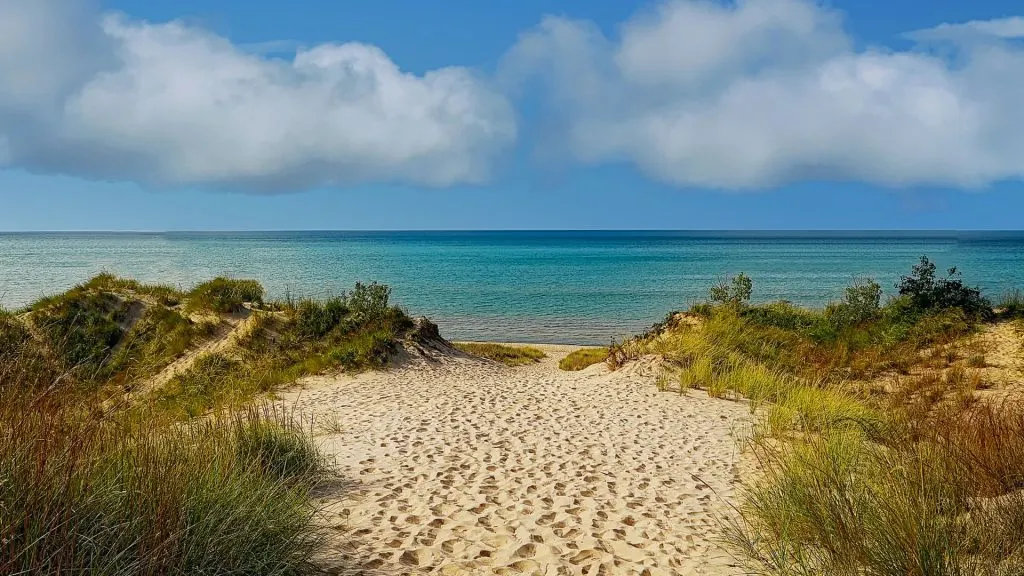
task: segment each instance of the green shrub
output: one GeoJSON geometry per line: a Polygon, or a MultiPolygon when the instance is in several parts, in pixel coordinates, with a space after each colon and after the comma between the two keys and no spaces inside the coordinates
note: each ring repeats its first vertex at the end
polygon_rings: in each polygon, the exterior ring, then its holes
{"type": "Polygon", "coordinates": [[[835,329],[839,331],[855,327],[875,319],[880,315],[880,304],[882,292],[880,284],[871,279],[859,281],[846,288],[844,300],[840,303],[829,306],[826,310],[826,317],[835,329]]]}
{"type": "Polygon", "coordinates": [[[188,308],[192,310],[203,310],[221,313],[231,313],[240,311],[244,303],[250,302],[261,306],[264,296],[264,289],[258,281],[250,280],[231,279],[223,277],[219,277],[212,280],[199,284],[188,293],[188,308]]]}
{"type": "Polygon", "coordinates": [[[739,308],[746,304],[750,300],[752,293],[752,279],[742,272],[728,281],[722,280],[710,289],[709,295],[712,302],[739,308]]]}
{"type": "Polygon", "coordinates": [[[355,323],[365,323],[383,317],[388,310],[391,291],[389,286],[373,282],[367,285],[357,282],[353,290],[346,295],[346,303],[353,317],[355,323]]]}
{"type": "Polygon", "coordinates": [[[823,320],[822,314],[795,306],[787,301],[780,301],[746,309],[742,313],[743,318],[755,324],[802,332],[808,332],[819,326],[823,320]]]}
{"type": "Polygon", "coordinates": [[[958,308],[972,318],[989,319],[993,316],[991,303],[982,295],[980,289],[966,286],[963,282],[960,274],[955,267],[949,269],[946,278],[936,278],[936,266],[926,256],[922,256],[919,263],[914,266],[910,275],[902,277],[897,286],[900,295],[908,297],[913,308],[920,312],[926,312],[954,308],[958,308]]]}

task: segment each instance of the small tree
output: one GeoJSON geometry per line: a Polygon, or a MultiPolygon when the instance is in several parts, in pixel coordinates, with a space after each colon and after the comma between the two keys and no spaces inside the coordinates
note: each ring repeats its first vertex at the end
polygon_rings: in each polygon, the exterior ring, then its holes
{"type": "Polygon", "coordinates": [[[751,278],[743,273],[740,273],[729,281],[723,279],[710,289],[710,298],[712,302],[722,304],[736,308],[740,308],[746,304],[750,299],[752,294],[752,282],[751,278]]]}
{"type": "Polygon", "coordinates": [[[966,286],[962,281],[960,272],[954,267],[948,269],[946,278],[936,278],[936,265],[925,256],[921,256],[920,262],[913,266],[910,276],[903,276],[897,286],[900,295],[908,297],[913,309],[919,312],[926,312],[951,308],[959,308],[969,316],[986,319],[993,315],[991,303],[983,296],[979,288],[966,286]]]}

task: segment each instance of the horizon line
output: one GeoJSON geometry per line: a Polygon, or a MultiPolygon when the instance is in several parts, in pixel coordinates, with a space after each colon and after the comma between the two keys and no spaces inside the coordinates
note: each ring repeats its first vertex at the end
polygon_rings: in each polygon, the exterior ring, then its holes
{"type": "Polygon", "coordinates": [[[713,229],[630,228],[491,228],[487,229],[461,228],[417,228],[337,229],[320,228],[298,229],[273,228],[259,229],[232,229],[70,229],[0,230],[0,234],[56,234],[65,233],[88,234],[137,234],[240,233],[455,233],[585,232],[606,232],[627,233],[632,232],[661,233],[918,233],[939,234],[962,233],[1024,233],[1024,229],[998,229],[888,228],[840,228],[826,229],[804,228],[758,228],[738,229],[717,228],[713,229]]]}

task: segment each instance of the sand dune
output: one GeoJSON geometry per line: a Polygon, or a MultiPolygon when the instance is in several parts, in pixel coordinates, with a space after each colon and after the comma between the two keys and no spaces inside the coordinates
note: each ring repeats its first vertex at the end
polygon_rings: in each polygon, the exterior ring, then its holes
{"type": "Polygon", "coordinates": [[[548,359],[534,366],[512,368],[459,355],[434,360],[410,355],[388,371],[352,377],[311,378],[283,400],[338,426],[322,438],[351,486],[328,498],[328,519],[338,537],[331,554],[380,573],[495,574],[731,574],[740,572],[715,540],[718,514],[729,513],[724,500],[733,496],[741,461],[735,437],[749,426],[750,414],[743,404],[709,398],[701,392],[683,396],[655,391],[653,366],[642,363],[611,373],[601,364],[576,373],[559,371],[556,361],[574,348],[547,346],[548,359]]]}

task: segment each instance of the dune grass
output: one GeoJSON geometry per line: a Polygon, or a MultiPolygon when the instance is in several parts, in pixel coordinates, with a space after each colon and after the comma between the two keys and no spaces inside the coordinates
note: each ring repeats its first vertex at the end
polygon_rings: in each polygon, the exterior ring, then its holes
{"type": "Polygon", "coordinates": [[[1024,291],[1018,288],[1014,288],[1004,293],[998,302],[997,307],[1003,316],[1013,318],[1024,318],[1024,291]]]}
{"type": "Polygon", "coordinates": [[[537,362],[547,356],[544,352],[534,347],[528,346],[519,346],[491,343],[462,342],[453,345],[465,353],[499,362],[511,367],[527,365],[537,362]]]}
{"type": "Polygon", "coordinates": [[[0,372],[0,574],[87,573],[101,575],[144,574],[311,574],[323,539],[310,492],[328,478],[326,464],[306,432],[288,415],[269,408],[238,411],[181,425],[152,410],[127,411],[96,398],[71,393],[65,386],[27,386],[22,378],[34,365],[16,366],[23,358],[9,354],[0,372]]]}
{"type": "Polygon", "coordinates": [[[83,284],[82,289],[131,294],[148,297],[165,306],[177,306],[185,299],[185,295],[181,290],[166,284],[149,284],[140,282],[134,279],[119,277],[106,271],[95,276],[83,284]]]}
{"type": "Polygon", "coordinates": [[[583,348],[572,352],[559,361],[559,369],[567,371],[577,371],[588,367],[594,364],[605,362],[607,360],[609,352],[608,348],[583,348]]]}
{"type": "Polygon", "coordinates": [[[650,353],[663,355],[670,370],[658,380],[663,391],[705,390],[712,396],[748,399],[760,423],[748,447],[758,459],[760,472],[743,490],[737,504],[738,514],[727,521],[726,540],[754,574],[944,575],[1024,574],[1024,409],[1014,405],[993,406],[972,394],[981,385],[969,370],[983,364],[983,352],[958,353],[959,340],[993,317],[980,293],[964,287],[952,273],[946,280],[934,280],[930,267],[918,265],[912,273],[913,282],[901,281],[901,293],[882,306],[878,291],[869,281],[852,286],[843,300],[822,310],[804,310],[783,302],[754,306],[746,302],[747,291],[719,302],[694,307],[700,326],[668,320],[643,336],[612,347],[612,364],[650,353]],[[883,390],[868,384],[885,375],[892,383],[883,390]]]}
{"type": "Polygon", "coordinates": [[[262,301],[262,288],[254,282],[218,279],[187,293],[103,274],[64,293],[41,300],[17,315],[0,309],[0,574],[274,574],[298,576],[319,573],[315,561],[325,538],[313,492],[330,478],[327,465],[311,438],[312,423],[299,424],[292,415],[252,403],[255,397],[310,373],[328,369],[361,370],[385,365],[399,337],[414,324],[404,312],[390,304],[387,286],[357,284],[354,290],[331,300],[274,303],[270,310],[248,310],[251,329],[219,353],[208,353],[153,394],[125,394],[225,325],[225,314],[242,312],[242,303],[262,301]]]}
{"type": "Polygon", "coordinates": [[[229,313],[241,311],[244,303],[253,303],[257,305],[262,305],[265,292],[261,284],[254,280],[217,277],[212,280],[198,284],[187,295],[187,309],[191,311],[206,311],[218,313],[229,313]]]}

